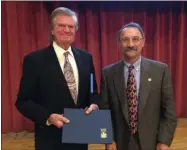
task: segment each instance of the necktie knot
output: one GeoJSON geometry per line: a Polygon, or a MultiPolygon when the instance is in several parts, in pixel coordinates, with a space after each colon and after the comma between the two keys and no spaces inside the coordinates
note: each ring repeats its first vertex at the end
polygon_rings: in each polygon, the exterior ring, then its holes
{"type": "Polygon", "coordinates": [[[129,68],[129,72],[130,72],[134,69],[134,65],[130,65],[129,68]]]}
{"type": "Polygon", "coordinates": [[[68,51],[64,53],[65,58],[67,58],[69,54],[69,51],[68,51]]]}

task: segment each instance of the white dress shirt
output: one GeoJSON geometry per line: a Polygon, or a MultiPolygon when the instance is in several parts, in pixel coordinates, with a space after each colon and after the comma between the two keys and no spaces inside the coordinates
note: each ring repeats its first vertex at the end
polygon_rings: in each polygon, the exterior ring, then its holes
{"type": "Polygon", "coordinates": [[[68,49],[69,50],[65,50],[57,45],[56,42],[53,42],[53,46],[57,57],[60,65],[61,67],[62,72],[64,73],[64,69],[63,71],[64,67],[65,59],[64,53],[68,51],[70,54],[68,56],[69,61],[72,67],[74,74],[76,84],[77,92],[78,95],[78,87],[79,83],[78,76],[78,70],[77,65],[75,59],[75,58],[71,49],[71,45],[68,49]]]}

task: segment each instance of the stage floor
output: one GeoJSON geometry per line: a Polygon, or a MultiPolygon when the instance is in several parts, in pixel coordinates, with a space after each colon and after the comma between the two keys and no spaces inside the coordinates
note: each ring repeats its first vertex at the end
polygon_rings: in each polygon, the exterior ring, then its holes
{"type": "MultiPolygon", "coordinates": [[[[23,131],[24,132],[16,133],[18,134],[14,133],[2,134],[2,150],[34,150],[34,146],[33,135],[34,134],[30,133],[23,131]]],[[[171,148],[171,150],[187,150],[187,118],[180,118],[178,124],[173,142],[171,148]]],[[[89,146],[89,150],[104,150],[104,145],[102,144],[90,144],[89,146]]]]}

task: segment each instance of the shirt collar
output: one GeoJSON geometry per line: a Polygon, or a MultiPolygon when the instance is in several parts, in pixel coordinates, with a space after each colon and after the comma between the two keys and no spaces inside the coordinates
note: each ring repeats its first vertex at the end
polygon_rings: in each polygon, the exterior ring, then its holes
{"type": "Polygon", "coordinates": [[[61,59],[64,54],[64,53],[68,51],[72,57],[74,56],[72,51],[71,46],[67,49],[69,50],[65,50],[59,46],[57,44],[54,40],[53,42],[53,46],[57,56],[58,60],[61,59]]]}
{"type": "MultiPolygon", "coordinates": [[[[134,63],[133,64],[134,66],[136,71],[139,71],[141,62],[141,57],[134,63]]],[[[128,66],[132,65],[124,60],[124,63],[126,67],[130,67],[128,66]]]]}

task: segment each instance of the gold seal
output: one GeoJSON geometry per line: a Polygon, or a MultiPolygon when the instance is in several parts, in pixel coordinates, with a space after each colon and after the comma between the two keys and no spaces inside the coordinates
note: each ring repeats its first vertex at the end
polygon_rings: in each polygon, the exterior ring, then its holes
{"type": "Polygon", "coordinates": [[[107,132],[106,128],[102,128],[100,129],[101,131],[101,138],[107,138],[107,132]]]}

